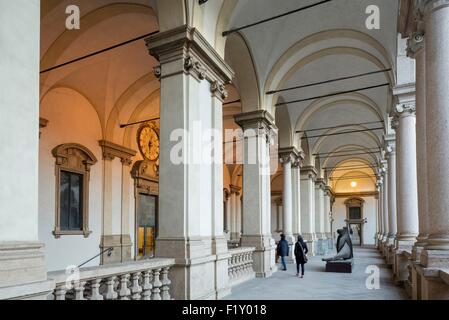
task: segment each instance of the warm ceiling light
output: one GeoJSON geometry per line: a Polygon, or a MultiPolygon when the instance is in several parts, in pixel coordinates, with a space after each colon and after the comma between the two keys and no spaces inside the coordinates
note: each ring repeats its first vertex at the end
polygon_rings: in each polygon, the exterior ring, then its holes
{"type": "Polygon", "coordinates": [[[352,188],[358,187],[357,186],[357,182],[353,181],[354,182],[350,182],[352,183],[350,184],[352,188]]]}

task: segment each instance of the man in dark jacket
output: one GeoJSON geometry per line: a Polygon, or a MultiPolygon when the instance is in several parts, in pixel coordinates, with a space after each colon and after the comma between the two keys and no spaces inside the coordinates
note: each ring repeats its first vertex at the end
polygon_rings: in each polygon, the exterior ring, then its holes
{"type": "Polygon", "coordinates": [[[285,259],[286,256],[289,256],[289,245],[285,238],[285,234],[281,234],[281,239],[278,244],[277,247],[277,253],[279,257],[280,255],[282,265],[283,267],[282,271],[286,271],[287,269],[285,259]]]}
{"type": "Polygon", "coordinates": [[[298,239],[295,245],[295,247],[294,251],[297,267],[297,276],[299,276],[300,270],[300,266],[301,268],[301,278],[305,277],[304,276],[304,266],[306,262],[307,264],[307,258],[306,254],[308,253],[308,249],[307,244],[306,244],[301,236],[298,236],[298,239]]]}

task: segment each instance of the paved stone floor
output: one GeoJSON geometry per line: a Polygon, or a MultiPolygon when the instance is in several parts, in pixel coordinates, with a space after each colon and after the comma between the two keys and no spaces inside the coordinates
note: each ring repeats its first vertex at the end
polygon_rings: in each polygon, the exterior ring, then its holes
{"type": "Polygon", "coordinates": [[[226,297],[225,300],[403,300],[408,299],[405,290],[395,285],[392,281],[392,271],[387,266],[377,250],[373,248],[355,248],[354,255],[355,256],[353,274],[331,273],[325,273],[325,262],[321,261],[322,256],[310,257],[309,261],[306,265],[306,273],[303,279],[295,277],[296,267],[292,264],[288,264],[286,272],[280,271],[276,272],[272,277],[265,279],[258,278],[247,282],[233,288],[231,295],[226,297]],[[366,288],[366,281],[369,276],[365,271],[371,265],[379,266],[380,274],[380,290],[370,290],[366,288]]]}

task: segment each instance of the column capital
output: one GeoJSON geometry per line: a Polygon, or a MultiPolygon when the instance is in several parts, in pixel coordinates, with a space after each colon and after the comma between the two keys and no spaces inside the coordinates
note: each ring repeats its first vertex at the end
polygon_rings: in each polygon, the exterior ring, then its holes
{"type": "MultiPolygon", "coordinates": [[[[387,160],[391,154],[395,154],[396,152],[396,139],[395,135],[391,134],[389,134],[384,136],[384,146],[385,156],[387,160]]],[[[394,123],[394,128],[392,129],[396,129],[397,127],[397,120],[395,120],[394,123]]],[[[392,123],[392,128],[393,126],[393,121],[392,123]]]]}
{"type": "Polygon", "coordinates": [[[201,34],[197,29],[188,25],[184,25],[173,29],[155,34],[145,39],[146,45],[150,54],[156,58],[162,65],[154,69],[155,75],[161,79],[182,73],[189,74],[200,81],[205,79],[212,84],[218,83],[218,86],[229,83],[235,74],[230,67],[201,34]]]}
{"type": "Polygon", "coordinates": [[[444,7],[449,6],[449,0],[414,0],[414,6],[416,14],[424,16],[433,11],[438,10],[444,7]]]}
{"type": "Polygon", "coordinates": [[[271,137],[276,135],[277,128],[274,121],[274,117],[266,110],[257,110],[251,112],[238,114],[233,117],[235,121],[244,131],[249,130],[254,130],[257,134],[261,135],[265,135],[267,140],[267,144],[271,144],[271,137]]]}
{"type": "Polygon", "coordinates": [[[402,104],[397,104],[395,108],[395,116],[396,114],[399,118],[409,116],[416,116],[416,105],[415,101],[408,101],[410,102],[400,103],[402,104]]]}
{"type": "Polygon", "coordinates": [[[407,41],[407,56],[411,58],[415,59],[417,54],[424,48],[424,32],[422,31],[417,31],[412,34],[407,41]]]}
{"type": "Polygon", "coordinates": [[[232,185],[230,185],[231,194],[236,194],[237,196],[240,195],[242,188],[238,186],[232,185]]]}
{"type": "Polygon", "coordinates": [[[317,176],[317,171],[314,166],[305,166],[301,168],[301,175],[307,175],[308,178],[311,179],[315,180],[317,176]]]}
{"type": "Polygon", "coordinates": [[[326,186],[323,178],[317,178],[315,181],[315,185],[317,188],[322,190],[325,191],[325,186],[326,186]]]}
{"type": "Polygon", "coordinates": [[[303,150],[299,151],[296,147],[292,146],[292,147],[279,148],[278,152],[281,163],[286,163],[291,162],[292,166],[300,166],[301,163],[304,158],[304,154],[303,150]]]}

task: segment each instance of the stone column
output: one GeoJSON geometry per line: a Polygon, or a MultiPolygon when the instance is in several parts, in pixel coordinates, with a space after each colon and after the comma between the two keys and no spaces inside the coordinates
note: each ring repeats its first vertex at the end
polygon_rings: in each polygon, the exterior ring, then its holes
{"type": "Polygon", "coordinates": [[[304,240],[308,242],[309,249],[312,254],[315,254],[316,247],[315,221],[315,184],[316,172],[315,167],[309,166],[301,168],[301,191],[302,189],[301,197],[301,230],[304,240]]]}
{"type": "MultiPolygon", "coordinates": [[[[387,177],[388,187],[388,221],[387,260],[387,264],[393,264],[394,259],[394,255],[397,233],[397,187],[396,182],[397,174],[396,167],[397,169],[396,156],[396,141],[394,135],[387,135],[384,137],[385,143],[385,155],[388,162],[388,172],[387,177]]],[[[393,129],[397,128],[395,124],[393,129]]]]}
{"type": "Polygon", "coordinates": [[[225,208],[224,213],[225,217],[224,218],[225,223],[224,228],[223,228],[226,234],[227,240],[230,240],[231,217],[231,205],[232,207],[231,200],[231,193],[227,190],[226,190],[223,195],[224,197],[225,208]]]}
{"type": "Polygon", "coordinates": [[[317,255],[324,255],[324,241],[325,237],[324,228],[324,188],[325,186],[323,178],[318,178],[315,182],[315,231],[317,239],[316,251],[317,255]]]}
{"type": "Polygon", "coordinates": [[[332,249],[332,241],[331,220],[331,191],[330,186],[326,186],[325,188],[324,195],[324,216],[325,230],[324,228],[327,246],[325,248],[325,253],[326,255],[328,251],[332,249]]]}
{"type": "Polygon", "coordinates": [[[389,232],[389,223],[388,200],[388,193],[389,185],[387,168],[388,168],[387,160],[381,160],[381,173],[383,181],[382,190],[382,202],[383,224],[384,227],[383,230],[384,231],[382,239],[382,251],[384,256],[387,257],[388,238],[389,232]]]}
{"type": "MultiPolygon", "coordinates": [[[[448,106],[449,96],[449,41],[448,37],[449,23],[449,0],[428,0],[419,2],[423,5],[422,12],[424,16],[425,42],[426,49],[425,56],[426,65],[425,69],[426,85],[426,152],[429,157],[427,164],[428,192],[428,238],[426,246],[421,255],[421,264],[427,270],[442,268],[445,269],[449,268],[449,181],[449,168],[448,164],[449,154],[449,146],[445,137],[449,137],[449,110],[448,106]]],[[[425,275],[422,291],[422,299],[449,299],[449,291],[447,285],[431,275],[425,275]]]]}
{"type": "Polygon", "coordinates": [[[274,123],[274,119],[265,109],[242,114],[235,116],[235,121],[244,129],[244,155],[243,188],[244,197],[243,208],[244,213],[243,228],[244,232],[241,242],[242,246],[256,247],[254,258],[254,267],[257,277],[268,277],[276,270],[275,261],[275,243],[271,233],[271,202],[270,179],[271,175],[270,164],[270,152],[269,148],[272,131],[275,127],[274,123]]]}
{"type": "Polygon", "coordinates": [[[231,241],[238,241],[240,237],[239,222],[238,222],[240,215],[239,213],[240,209],[240,201],[239,197],[241,192],[241,188],[237,186],[231,185],[231,208],[232,206],[231,213],[231,218],[230,237],[231,241]]]}
{"type": "Polygon", "coordinates": [[[284,179],[283,190],[283,232],[286,237],[286,239],[291,246],[295,242],[293,235],[293,229],[292,225],[293,221],[292,199],[293,195],[292,189],[292,166],[297,160],[299,156],[299,151],[294,147],[285,148],[279,149],[279,154],[280,160],[283,166],[283,175],[284,179]]]}
{"type": "Polygon", "coordinates": [[[1,87],[0,102],[0,167],[2,183],[0,190],[0,299],[45,299],[54,287],[54,281],[47,281],[47,275],[44,246],[38,239],[38,163],[39,141],[39,55],[40,23],[40,0],[20,0],[11,2],[5,1],[0,2],[0,26],[1,34],[0,83],[1,87]]]}
{"type": "Polygon", "coordinates": [[[397,140],[396,143],[398,159],[396,165],[397,175],[397,233],[395,249],[394,269],[395,281],[402,282],[408,278],[408,259],[419,232],[418,211],[417,184],[416,153],[416,123],[415,112],[414,89],[409,89],[405,94],[401,93],[398,97],[399,103],[396,107],[396,113],[395,118],[397,118],[396,136],[397,140]]]}
{"type": "Polygon", "coordinates": [[[159,235],[156,241],[157,257],[173,257],[177,262],[171,271],[172,291],[174,299],[216,299],[227,292],[227,277],[223,278],[223,271],[228,256],[226,243],[220,221],[223,213],[222,154],[222,121],[221,116],[222,100],[227,96],[223,86],[233,78],[233,72],[197,29],[185,25],[150,36],[146,41],[150,53],[162,64],[154,70],[161,82],[160,106],[161,111],[159,203],[159,235]]]}
{"type": "Polygon", "coordinates": [[[383,180],[381,175],[380,174],[376,174],[377,180],[376,179],[377,201],[377,218],[378,222],[377,235],[377,239],[376,244],[379,251],[381,248],[381,243],[383,235],[383,227],[384,229],[383,222],[382,201],[382,188],[383,180]]]}
{"type": "Polygon", "coordinates": [[[412,255],[412,260],[419,261],[419,257],[428,237],[428,193],[427,170],[427,150],[426,127],[426,80],[424,34],[423,30],[412,34],[408,41],[408,48],[407,52],[408,56],[415,59],[416,69],[416,137],[417,162],[418,194],[419,235],[413,248],[412,255]]]}
{"type": "Polygon", "coordinates": [[[302,162],[303,156],[299,156],[301,157],[296,161],[292,163],[292,195],[293,199],[292,218],[292,229],[293,235],[295,239],[301,234],[301,229],[300,206],[300,197],[301,193],[300,188],[300,167],[302,162]]]}
{"type": "Polygon", "coordinates": [[[114,248],[110,255],[100,255],[100,264],[107,264],[127,261],[131,260],[132,254],[131,255],[132,246],[129,225],[129,200],[131,176],[130,174],[131,170],[132,159],[137,152],[117,144],[104,140],[98,141],[102,148],[103,158],[103,184],[104,188],[103,193],[103,227],[100,248],[103,251],[109,248],[114,248]],[[113,198],[113,188],[121,190],[121,198],[113,198]],[[122,179],[113,179],[118,176],[122,179]]]}

